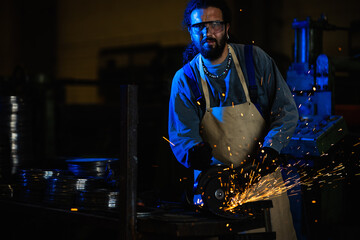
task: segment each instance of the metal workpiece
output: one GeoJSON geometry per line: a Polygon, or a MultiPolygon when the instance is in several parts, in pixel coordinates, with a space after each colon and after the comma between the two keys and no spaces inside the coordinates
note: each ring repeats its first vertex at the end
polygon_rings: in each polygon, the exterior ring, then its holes
{"type": "Polygon", "coordinates": [[[31,98],[18,96],[0,96],[0,170],[1,176],[4,180],[9,181],[11,175],[16,173],[18,169],[29,166],[33,158],[33,122],[32,103],[31,98]]]}

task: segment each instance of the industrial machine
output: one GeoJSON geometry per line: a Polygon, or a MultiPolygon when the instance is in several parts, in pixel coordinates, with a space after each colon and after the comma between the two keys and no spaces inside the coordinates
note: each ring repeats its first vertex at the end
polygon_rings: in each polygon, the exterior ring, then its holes
{"type": "Polygon", "coordinates": [[[328,23],[326,17],[322,16],[318,21],[314,21],[309,18],[303,21],[294,20],[291,27],[295,30],[294,61],[287,72],[286,81],[292,92],[299,111],[300,118],[296,130],[287,147],[282,150],[282,154],[290,154],[296,157],[313,156],[320,156],[328,151],[331,146],[335,144],[345,136],[347,128],[343,117],[333,115],[332,91],[333,85],[333,80],[330,76],[331,66],[328,58],[322,51],[323,31],[328,30],[345,30],[328,23]]]}

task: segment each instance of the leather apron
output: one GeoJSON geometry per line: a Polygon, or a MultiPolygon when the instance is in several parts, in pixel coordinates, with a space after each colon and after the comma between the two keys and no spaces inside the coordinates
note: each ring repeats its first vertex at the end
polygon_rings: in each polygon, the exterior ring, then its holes
{"type": "MultiPolygon", "coordinates": [[[[243,163],[245,164],[249,154],[253,153],[263,136],[265,128],[265,121],[260,113],[250,99],[249,93],[243,73],[233,48],[229,45],[229,50],[232,55],[236,70],[246,97],[246,102],[244,103],[231,106],[210,108],[209,90],[207,84],[204,70],[200,67],[201,82],[206,103],[206,111],[200,125],[200,131],[203,141],[208,142],[213,149],[213,154],[214,158],[227,165],[233,164],[235,168],[239,166],[243,163]]],[[[275,231],[277,236],[276,239],[284,239],[288,240],[297,239],[293,225],[288,196],[285,192],[279,197],[273,198],[273,207],[271,210],[271,219],[273,231],[275,231]]],[[[279,170],[265,177],[275,181],[283,181],[280,170],[279,170]]],[[[202,60],[200,56],[199,61],[199,66],[202,66],[202,60]]]]}

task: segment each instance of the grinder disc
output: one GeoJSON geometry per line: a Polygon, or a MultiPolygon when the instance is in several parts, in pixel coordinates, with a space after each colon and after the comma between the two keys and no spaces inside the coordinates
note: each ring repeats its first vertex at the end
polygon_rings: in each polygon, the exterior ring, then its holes
{"type": "Polygon", "coordinates": [[[238,179],[238,175],[234,174],[234,170],[222,165],[217,165],[212,167],[206,171],[201,173],[198,180],[198,184],[197,193],[201,194],[202,200],[204,204],[204,207],[208,209],[212,213],[218,216],[234,219],[245,219],[249,218],[248,210],[246,206],[238,207],[236,212],[226,211],[227,204],[232,197],[242,189],[241,183],[241,179],[238,179]]]}

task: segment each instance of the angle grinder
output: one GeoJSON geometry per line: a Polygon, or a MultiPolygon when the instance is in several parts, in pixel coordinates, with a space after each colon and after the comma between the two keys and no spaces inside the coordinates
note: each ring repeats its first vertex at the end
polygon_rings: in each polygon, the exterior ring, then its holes
{"type": "Polygon", "coordinates": [[[214,165],[200,173],[194,184],[194,193],[193,204],[218,216],[234,219],[244,219],[249,217],[249,212],[253,212],[259,209],[255,208],[260,204],[252,203],[247,203],[236,207],[236,211],[229,211],[229,204],[236,195],[242,193],[248,185],[257,181],[261,175],[253,177],[251,183],[249,181],[251,174],[255,174],[255,170],[254,166],[249,166],[245,168],[231,168],[227,166],[218,164],[220,165],[214,165]]]}
{"type": "Polygon", "coordinates": [[[202,209],[206,209],[214,214],[219,216],[230,217],[234,217],[233,213],[225,211],[228,201],[243,189],[244,186],[242,186],[243,181],[236,172],[236,170],[223,165],[214,165],[206,170],[202,171],[196,180],[194,187],[194,204],[201,207],[202,209]]]}

